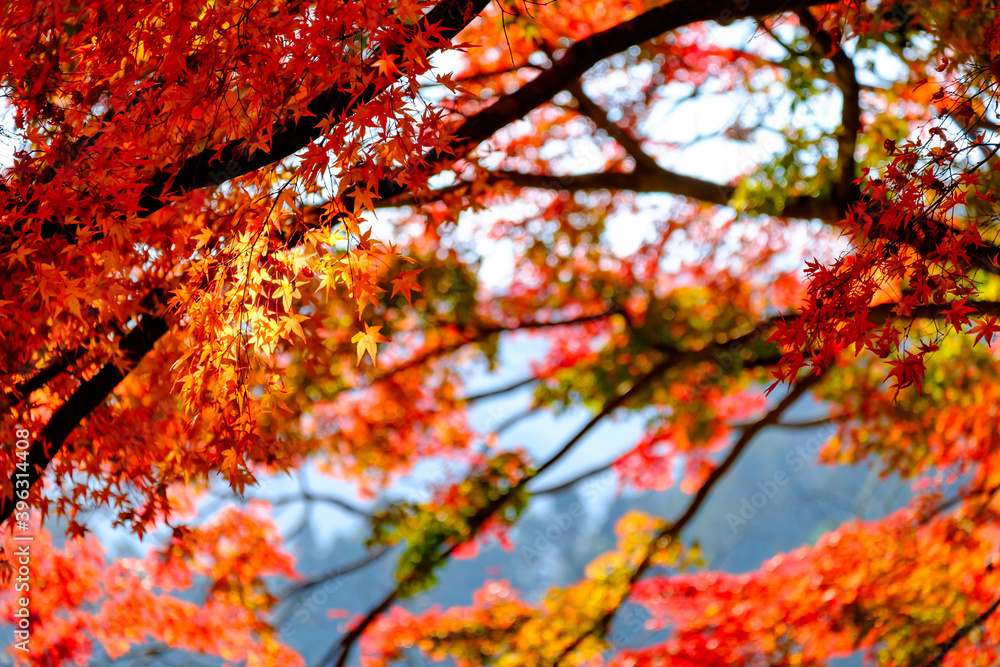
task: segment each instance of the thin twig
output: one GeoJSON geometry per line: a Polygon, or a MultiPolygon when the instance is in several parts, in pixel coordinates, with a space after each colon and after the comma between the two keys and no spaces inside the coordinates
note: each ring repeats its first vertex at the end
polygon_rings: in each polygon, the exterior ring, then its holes
{"type": "Polygon", "coordinates": [[[502,395],[508,393],[537,382],[539,378],[533,376],[516,382],[512,384],[492,390],[469,395],[462,399],[460,399],[466,402],[473,402],[502,395]]]}

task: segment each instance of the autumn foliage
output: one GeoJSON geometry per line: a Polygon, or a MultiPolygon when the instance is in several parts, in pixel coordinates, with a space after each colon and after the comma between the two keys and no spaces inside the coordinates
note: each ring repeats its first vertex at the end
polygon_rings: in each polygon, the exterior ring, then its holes
{"type": "Polygon", "coordinates": [[[259,481],[305,470],[351,484],[357,497],[321,497],[348,509],[370,508],[369,558],[395,559],[395,581],[372,582],[369,612],[347,618],[321,665],[390,665],[420,655],[461,665],[821,665],[859,652],[874,665],[1000,665],[1000,574],[992,567],[1000,545],[1000,246],[998,232],[1000,10],[992,0],[845,2],[769,0],[458,0],[134,2],[13,0],[0,15],[0,58],[9,156],[0,179],[0,505],[4,550],[0,617],[31,637],[8,651],[25,664],[52,666],[185,651],[248,666],[303,664],[277,630],[288,594],[341,574],[299,571],[259,481]],[[830,427],[819,457],[828,464],[861,462],[914,481],[910,503],[878,521],[850,521],[750,574],[709,571],[685,531],[737,462],[809,396],[821,401],[830,427]],[[592,470],[613,474],[618,489],[686,493],[686,509],[674,517],[629,513],[618,524],[614,548],[587,565],[583,578],[529,599],[504,580],[485,580],[469,606],[413,612],[401,603],[447,579],[443,566],[489,545],[512,548],[521,515],[599,425],[628,416],[645,424],[642,437],[592,470]],[[498,396],[526,389],[533,413],[584,409],[588,418],[556,444],[499,437],[511,423],[480,424],[469,411],[498,396]],[[521,382],[469,387],[470,368],[504,369],[509,345],[538,350],[521,382]],[[420,464],[438,461],[453,473],[420,501],[402,501],[392,490],[420,464]],[[98,520],[147,539],[144,555],[119,559],[90,532],[98,520]],[[628,646],[619,631],[637,607],[656,640],[628,646]],[[30,578],[19,578],[19,537],[31,534],[30,578]],[[715,126],[699,117],[732,108],[715,126]]]}

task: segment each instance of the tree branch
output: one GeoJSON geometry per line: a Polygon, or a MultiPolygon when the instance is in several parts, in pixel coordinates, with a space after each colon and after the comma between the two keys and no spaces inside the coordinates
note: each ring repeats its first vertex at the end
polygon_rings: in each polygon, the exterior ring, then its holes
{"type": "Polygon", "coordinates": [[[973,630],[981,626],[1000,606],[1000,597],[989,607],[970,622],[963,626],[947,641],[941,645],[941,649],[931,660],[926,663],[924,667],[937,667],[941,665],[943,660],[952,649],[965,637],[973,630]]]}
{"type": "Polygon", "coordinates": [[[621,312],[619,308],[613,307],[600,313],[561,320],[520,322],[516,325],[488,325],[477,329],[473,327],[459,340],[425,352],[405,361],[374,378],[373,382],[381,381],[397,373],[419,365],[425,362],[452,352],[472,343],[484,341],[497,334],[527,330],[542,329],[579,324],[600,320],[621,312]]]}
{"type": "Polygon", "coordinates": [[[610,470],[614,464],[618,460],[617,458],[606,463],[594,467],[572,478],[560,483],[531,492],[534,496],[551,494],[555,494],[571,488],[578,483],[585,480],[610,470]]]}
{"type": "Polygon", "coordinates": [[[496,389],[482,392],[465,396],[462,400],[468,403],[474,402],[502,395],[530,385],[538,381],[540,379],[533,376],[496,389]]]}
{"type": "MultiPolygon", "coordinates": [[[[275,163],[306,147],[322,135],[323,121],[328,118],[339,118],[371,100],[399,78],[399,73],[377,77],[359,94],[335,86],[315,98],[305,107],[309,114],[277,124],[272,130],[270,147],[249,152],[247,139],[232,140],[220,150],[208,149],[187,159],[177,169],[156,173],[141,193],[139,204],[144,211],[138,215],[145,217],[165,206],[171,197],[188,191],[216,185],[275,163]]],[[[450,41],[485,8],[490,0],[442,0],[420,20],[420,28],[413,27],[411,31],[426,35],[436,28],[437,38],[428,52],[433,52],[450,41]]],[[[403,56],[407,42],[387,46],[384,52],[390,56],[403,56]]]]}
{"type": "MultiPolygon", "coordinates": [[[[277,123],[270,129],[271,143],[269,147],[250,151],[250,140],[233,139],[220,149],[207,149],[186,159],[174,168],[153,173],[139,195],[136,217],[145,218],[167,206],[172,198],[190,191],[222,184],[232,179],[275,163],[306,147],[321,136],[324,121],[328,118],[343,118],[360,105],[366,104],[395,83],[401,74],[371,75],[372,83],[359,93],[337,87],[329,89],[310,101],[297,120],[291,112],[286,112],[286,120],[277,123]]],[[[490,0],[441,0],[420,21],[424,34],[436,34],[438,38],[428,51],[428,55],[452,39],[484,9],[490,0]]],[[[42,238],[64,237],[71,243],[76,242],[76,226],[49,219],[42,226],[42,238]]],[[[407,42],[406,38],[400,43],[386,46],[384,53],[396,57],[403,56],[407,42]]],[[[387,188],[394,194],[405,190],[393,182],[385,179],[379,186],[380,191],[387,188]]],[[[92,241],[103,238],[103,234],[95,231],[87,237],[92,241]]],[[[373,63],[368,63],[373,73],[378,69],[373,63]]],[[[420,29],[412,26],[411,33],[420,29]]]]}
{"type": "MultiPolygon", "coordinates": [[[[498,130],[543,104],[580,77],[596,63],[628,48],[690,24],[706,21],[730,22],[737,19],[770,15],[810,6],[824,4],[824,0],[756,0],[750,3],[739,0],[676,0],[650,10],[632,19],[578,41],[565,50],[552,66],[534,79],[466,121],[456,130],[455,156],[460,156],[494,134],[498,130]]],[[[437,162],[446,156],[438,155],[431,158],[429,162],[437,162]]]]}
{"type": "MultiPolygon", "coordinates": [[[[19,477],[22,473],[12,473],[10,480],[12,488],[23,488],[19,481],[27,478],[29,490],[34,487],[53,458],[59,453],[71,431],[96,408],[103,403],[128,373],[132,371],[142,358],[168,330],[167,321],[161,316],[147,316],[140,317],[138,324],[122,340],[120,347],[123,357],[119,363],[106,363],[95,375],[85,382],[54,412],[33,442],[29,450],[26,477],[19,477]]],[[[16,497],[0,497],[0,525],[10,518],[16,503],[16,497]]]]}
{"type": "Polygon", "coordinates": [[[353,514],[366,518],[372,518],[372,513],[345,500],[333,495],[325,494],[304,490],[299,493],[279,496],[271,498],[264,496],[239,496],[239,500],[243,501],[252,500],[262,500],[273,506],[285,505],[295,503],[311,503],[318,502],[333,505],[353,514]]]}
{"type": "MultiPolygon", "coordinates": [[[[563,458],[606,417],[623,405],[676,363],[711,360],[722,348],[743,347],[756,341],[778,321],[784,318],[779,316],[765,320],[746,333],[718,346],[710,346],[699,351],[663,350],[665,356],[630,387],[607,401],[599,412],[560,448],[534,471],[486,506],[470,520],[470,532],[466,541],[476,538],[479,528],[516,493],[563,458]]],[[[630,579],[629,590],[622,602],[626,599],[634,584],[651,565],[656,552],[668,541],[676,538],[698,512],[712,490],[732,467],[756,435],[766,427],[779,424],[781,415],[807,391],[821,380],[822,370],[800,380],[774,408],[758,421],[747,425],[728,455],[709,476],[680,517],[657,534],[642,561],[630,579]]],[[[326,654],[319,667],[335,662],[335,667],[343,667],[354,644],[371,624],[399,598],[404,580],[390,592],[326,654]]],[[[563,651],[555,664],[575,648],[583,638],[600,628],[606,628],[618,607],[608,612],[603,620],[588,630],[563,651]]],[[[462,543],[455,543],[431,561],[436,565],[448,559],[462,543]]],[[[872,309],[872,317],[888,316],[895,304],[885,304],[872,309]]],[[[938,315],[948,311],[948,304],[926,307],[927,315],[938,315]]],[[[1000,302],[986,302],[978,304],[985,310],[1000,312],[1000,302]]],[[[599,466],[571,482],[600,473],[607,466],[599,466]]],[[[542,489],[539,493],[554,493],[566,485],[542,489]]]]}
{"type": "Polygon", "coordinates": [[[626,591],[615,607],[608,610],[589,628],[579,634],[560,654],[551,664],[554,667],[567,657],[585,638],[598,631],[605,633],[614,616],[630,595],[635,584],[653,564],[653,559],[657,553],[671,541],[677,538],[687,525],[695,516],[714,488],[736,462],[756,435],[765,428],[778,422],[782,414],[788,410],[806,391],[816,385],[822,377],[822,371],[801,379],[778,404],[759,420],[745,429],[726,457],[712,472],[699,489],[683,514],[672,523],[662,528],[653,538],[643,558],[628,579],[626,591]]]}
{"type": "MultiPolygon", "coordinates": [[[[391,80],[379,79],[358,96],[335,88],[312,100],[307,109],[317,117],[303,117],[298,121],[275,128],[270,150],[258,150],[244,156],[246,143],[242,140],[230,142],[221,153],[209,150],[186,160],[176,171],[157,174],[143,191],[141,203],[146,210],[138,215],[144,217],[167,205],[165,199],[188,190],[214,185],[273,163],[304,147],[320,135],[320,123],[328,115],[345,115],[388,86],[391,80]]],[[[52,415],[29,450],[27,479],[30,488],[34,487],[53,458],[58,454],[70,432],[88,415],[106,400],[117,386],[168,329],[165,319],[161,316],[140,315],[138,326],[123,339],[120,348],[124,358],[121,368],[113,363],[107,364],[72,394],[52,415]]],[[[436,26],[441,40],[450,40],[467,25],[487,4],[488,0],[443,0],[420,20],[425,31],[436,26]]],[[[0,498],[0,524],[9,519],[14,509],[15,498],[0,498]]],[[[386,52],[402,51],[404,45],[396,45],[386,52]]],[[[10,481],[13,489],[17,478],[15,472],[10,481]]]]}
{"type": "Polygon", "coordinates": [[[358,570],[374,562],[390,551],[390,547],[379,547],[362,556],[353,562],[338,567],[305,582],[295,585],[283,592],[280,596],[285,600],[305,592],[317,586],[358,570]]]}
{"type": "MultiPolygon", "coordinates": [[[[567,192],[618,191],[682,196],[718,206],[729,206],[736,190],[735,186],[713,182],[666,169],[655,165],[638,164],[632,173],[616,172],[593,172],[578,174],[550,175],[498,170],[489,173],[488,180],[494,183],[510,183],[516,188],[529,188],[567,192]]],[[[786,201],[780,211],[768,211],[748,210],[749,214],[764,213],[782,218],[803,219],[819,219],[833,224],[843,218],[844,210],[832,200],[816,197],[796,197],[786,201]]],[[[424,199],[407,194],[379,200],[378,206],[398,206],[413,205],[424,199]]],[[[466,181],[428,193],[431,200],[455,193],[469,186],[466,181]]]]}
{"type": "Polygon", "coordinates": [[[67,370],[67,368],[83,354],[85,348],[79,347],[69,352],[62,354],[56,359],[27,379],[18,383],[8,392],[4,394],[3,399],[13,407],[19,404],[32,393],[40,389],[67,370]]]}
{"type": "Polygon", "coordinates": [[[834,43],[832,35],[821,28],[811,12],[807,9],[801,9],[797,14],[803,26],[810,31],[814,41],[814,52],[823,58],[828,58],[834,66],[834,74],[842,94],[842,125],[837,134],[838,147],[837,168],[837,181],[835,185],[835,197],[840,206],[845,206],[854,199],[856,173],[855,154],[858,134],[861,128],[860,113],[860,89],[853,62],[839,44],[834,43]]]}
{"type": "Polygon", "coordinates": [[[615,141],[632,157],[636,164],[636,170],[643,168],[654,172],[660,169],[655,159],[643,150],[640,142],[636,139],[626,130],[610,120],[606,112],[584,92],[579,80],[568,85],[567,89],[577,102],[578,111],[589,119],[600,129],[607,133],[609,137],[615,141]]]}
{"type": "Polygon", "coordinates": [[[344,667],[353,646],[369,626],[399,598],[405,584],[415,577],[445,561],[462,545],[474,539],[486,521],[526,486],[528,482],[559,461],[601,421],[658,377],[674,360],[668,356],[642,376],[627,390],[608,400],[599,413],[590,420],[562,447],[533,472],[523,478],[477,512],[469,521],[469,535],[463,540],[452,544],[442,552],[434,556],[427,566],[414,572],[401,581],[346,634],[332,647],[318,664],[319,667],[334,663],[335,667],[344,667]]]}

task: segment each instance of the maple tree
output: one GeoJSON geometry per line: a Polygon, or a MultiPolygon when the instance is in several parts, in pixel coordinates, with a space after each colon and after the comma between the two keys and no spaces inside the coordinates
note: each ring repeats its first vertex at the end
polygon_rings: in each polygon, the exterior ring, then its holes
{"type": "Polygon", "coordinates": [[[993,1],[626,0],[309,2],[274,0],[173,3],[16,1],[0,17],[2,84],[17,146],[0,185],[0,381],[3,385],[0,499],[8,580],[0,609],[12,626],[25,617],[32,639],[11,653],[37,666],[80,663],[100,654],[116,659],[147,643],[252,665],[302,664],[275,630],[280,578],[296,582],[284,595],[346,572],[299,573],[264,498],[204,515],[198,505],[222,480],[235,500],[263,477],[309,468],[352,483],[373,508],[369,558],[397,557],[396,579],[328,650],[323,665],[389,665],[415,651],[460,665],[822,665],[860,650],[877,665],[992,665],[1000,662],[1000,576],[992,566],[998,548],[1000,257],[996,236],[1000,11],[993,1]],[[908,506],[878,521],[853,521],[742,576],[707,571],[684,531],[752,443],[808,394],[823,401],[836,428],[821,452],[827,462],[865,462],[920,481],[908,506]],[[485,581],[469,607],[410,613],[397,603],[435,585],[442,566],[492,541],[506,547],[550,469],[570,458],[598,425],[627,413],[644,419],[645,435],[592,473],[612,469],[621,488],[665,491],[677,485],[690,497],[680,516],[628,515],[619,523],[616,548],[591,562],[581,580],[527,601],[505,581],[485,581]],[[590,419],[542,459],[473,426],[470,407],[528,385],[534,411],[586,408],[590,419]],[[544,340],[545,352],[525,380],[477,395],[467,388],[468,364],[500,365],[500,341],[544,340]],[[427,502],[393,502],[390,486],[427,460],[447,460],[466,474],[441,484],[427,502]],[[165,535],[141,558],[111,559],[87,528],[96,512],[138,535],[165,535]],[[666,635],[649,646],[622,646],[615,631],[627,602],[645,608],[666,635]],[[735,100],[736,113],[710,135],[694,136],[690,109],[735,100]],[[29,588],[17,588],[19,533],[32,532],[29,588]],[[509,258],[509,276],[489,280],[483,265],[499,253],[509,258]]]}

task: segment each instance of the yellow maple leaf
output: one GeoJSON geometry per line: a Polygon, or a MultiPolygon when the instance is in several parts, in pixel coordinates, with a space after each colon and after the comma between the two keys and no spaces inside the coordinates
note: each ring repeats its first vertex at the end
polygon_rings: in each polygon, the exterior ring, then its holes
{"type": "Polygon", "coordinates": [[[351,340],[352,343],[357,343],[357,355],[358,353],[357,365],[359,365],[366,351],[372,359],[373,365],[376,363],[377,343],[387,341],[387,339],[379,333],[382,325],[371,327],[365,324],[365,331],[356,333],[351,340]]]}

